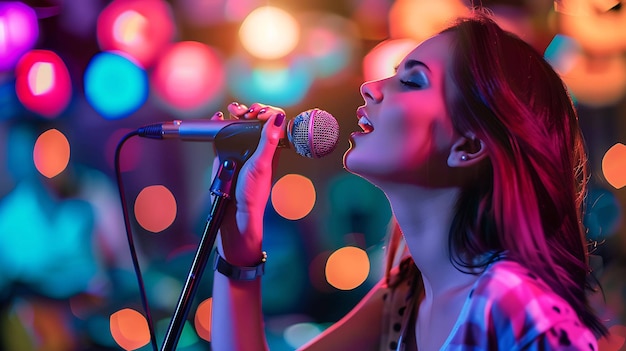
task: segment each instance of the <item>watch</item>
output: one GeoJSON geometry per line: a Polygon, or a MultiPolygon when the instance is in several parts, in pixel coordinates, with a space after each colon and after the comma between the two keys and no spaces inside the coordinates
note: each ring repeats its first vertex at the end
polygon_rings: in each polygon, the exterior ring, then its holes
{"type": "Polygon", "coordinates": [[[258,277],[262,276],[265,271],[265,263],[267,259],[267,255],[265,251],[262,252],[262,257],[260,262],[258,265],[249,267],[242,267],[233,265],[224,259],[216,249],[215,251],[215,258],[213,266],[214,270],[229,278],[234,280],[247,281],[255,280],[258,277]]]}

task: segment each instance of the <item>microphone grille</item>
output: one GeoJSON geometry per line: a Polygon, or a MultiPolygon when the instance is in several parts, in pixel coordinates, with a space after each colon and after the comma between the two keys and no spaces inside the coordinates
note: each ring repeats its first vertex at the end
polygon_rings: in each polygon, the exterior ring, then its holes
{"type": "Polygon", "coordinates": [[[339,133],[339,126],[337,120],[329,113],[323,110],[317,109],[313,109],[303,112],[294,118],[288,136],[296,152],[303,156],[311,158],[319,158],[327,155],[333,151],[338,143],[339,133]]]}

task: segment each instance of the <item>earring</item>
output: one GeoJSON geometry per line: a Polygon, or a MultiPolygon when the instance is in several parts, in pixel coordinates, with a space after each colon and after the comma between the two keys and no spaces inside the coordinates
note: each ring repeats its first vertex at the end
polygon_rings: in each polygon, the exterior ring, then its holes
{"type": "Polygon", "coordinates": [[[468,156],[465,154],[464,154],[460,156],[460,158],[462,161],[466,161],[468,160],[468,156]]]}

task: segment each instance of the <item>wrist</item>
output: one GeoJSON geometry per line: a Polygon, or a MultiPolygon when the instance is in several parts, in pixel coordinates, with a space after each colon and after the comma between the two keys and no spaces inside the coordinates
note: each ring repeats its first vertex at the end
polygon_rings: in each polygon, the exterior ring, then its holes
{"type": "Polygon", "coordinates": [[[265,271],[265,264],[267,257],[266,251],[261,251],[261,257],[257,259],[255,264],[242,266],[232,264],[220,255],[219,251],[216,248],[215,253],[215,258],[213,264],[213,269],[232,280],[245,281],[251,281],[263,275],[265,271]]]}

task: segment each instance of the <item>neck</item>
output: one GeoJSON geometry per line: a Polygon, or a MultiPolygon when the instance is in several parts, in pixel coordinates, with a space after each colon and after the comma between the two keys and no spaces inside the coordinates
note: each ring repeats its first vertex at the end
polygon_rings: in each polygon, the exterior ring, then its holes
{"type": "Polygon", "coordinates": [[[454,292],[465,288],[473,283],[476,276],[459,271],[451,262],[449,248],[449,233],[460,190],[459,188],[449,188],[427,189],[419,187],[409,188],[405,184],[400,186],[390,186],[383,188],[389,200],[395,217],[404,235],[409,250],[415,262],[423,277],[426,295],[441,297],[446,296],[450,292],[454,292]]]}

